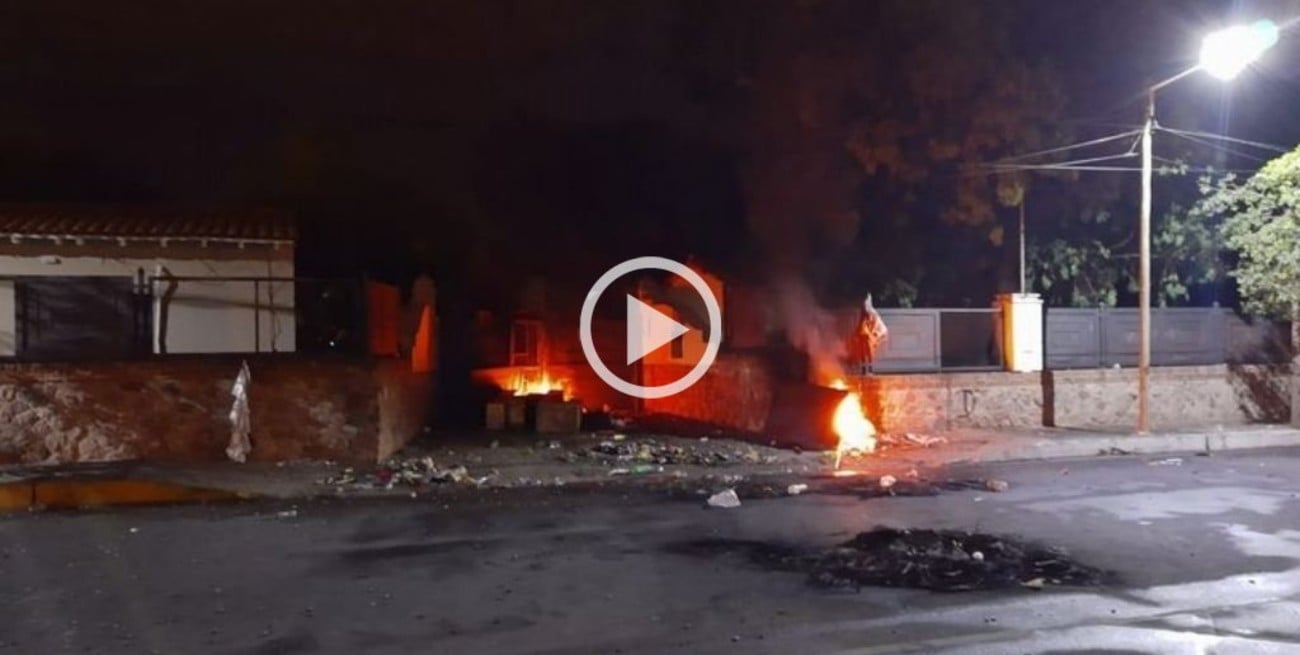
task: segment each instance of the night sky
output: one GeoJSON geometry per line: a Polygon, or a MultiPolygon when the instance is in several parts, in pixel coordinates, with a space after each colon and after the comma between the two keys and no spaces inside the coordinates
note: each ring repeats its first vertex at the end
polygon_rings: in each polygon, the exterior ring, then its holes
{"type": "MultiPolygon", "coordinates": [[[[908,87],[904,69],[911,61],[976,53],[1051,69],[1062,99],[1034,139],[1084,138],[1138,124],[1142,86],[1193,63],[1201,33],[1236,18],[1300,16],[1300,3],[1098,1],[1080,2],[924,2],[904,12],[891,3],[790,0],[786,2],[628,2],[238,1],[37,1],[6,3],[0,17],[0,195],[4,200],[286,207],[302,216],[302,272],[403,278],[423,269],[479,295],[505,294],[521,273],[586,280],[619,259],[638,254],[700,255],[739,279],[762,280],[772,269],[793,270],[830,295],[886,286],[904,268],[923,288],[921,299],[943,304],[981,303],[1005,285],[1015,253],[985,238],[1008,214],[964,222],[944,218],[955,202],[937,172],[905,189],[887,179],[866,179],[844,152],[853,122],[899,114],[909,95],[962,83],[938,78],[908,87]],[[822,117],[797,128],[807,97],[822,117]]],[[[1161,122],[1293,147],[1300,137],[1300,43],[1292,32],[1256,69],[1228,86],[1204,77],[1191,78],[1161,95],[1161,122]]],[[[1132,214],[1135,174],[1117,183],[1114,211],[1132,214]]],[[[1044,199],[1044,211],[1070,213],[1068,202],[1044,199]]],[[[960,94],[942,110],[961,116],[960,94]]],[[[924,132],[908,143],[948,137],[924,132]]],[[[946,131],[940,115],[925,130],[946,131]]]]}

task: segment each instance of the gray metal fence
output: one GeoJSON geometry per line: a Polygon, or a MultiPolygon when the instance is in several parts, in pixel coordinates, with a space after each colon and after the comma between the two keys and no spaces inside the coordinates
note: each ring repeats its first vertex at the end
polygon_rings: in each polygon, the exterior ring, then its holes
{"type": "MultiPolygon", "coordinates": [[[[1154,308],[1151,315],[1151,364],[1157,366],[1200,365],[1231,363],[1280,363],[1287,360],[1287,327],[1264,321],[1248,322],[1229,310],[1218,308],[1154,308]]],[[[1047,308],[1044,328],[1046,368],[1057,369],[1137,366],[1138,361],[1138,310],[1134,308],[1099,308],[1095,309],[1047,308]]]]}
{"type": "MultiPolygon", "coordinates": [[[[873,361],[862,366],[861,373],[919,373],[923,372],[1000,370],[1003,365],[1002,342],[1002,317],[1000,309],[919,308],[878,310],[889,329],[889,338],[873,361]]],[[[1289,326],[1265,321],[1249,321],[1223,308],[1157,308],[1152,310],[1152,364],[1158,366],[1229,364],[1268,364],[1289,362],[1289,326]]],[[[1045,365],[1047,369],[1068,369],[1136,366],[1138,357],[1138,310],[1134,308],[1046,308],[1044,329],[1045,365]]]]}
{"type": "Polygon", "coordinates": [[[864,372],[890,373],[913,372],[930,372],[942,370],[998,370],[1002,367],[1001,338],[1002,316],[1000,310],[992,308],[965,309],[961,308],[923,308],[919,309],[880,309],[879,313],[889,329],[889,337],[872,362],[864,366],[864,372]]]}

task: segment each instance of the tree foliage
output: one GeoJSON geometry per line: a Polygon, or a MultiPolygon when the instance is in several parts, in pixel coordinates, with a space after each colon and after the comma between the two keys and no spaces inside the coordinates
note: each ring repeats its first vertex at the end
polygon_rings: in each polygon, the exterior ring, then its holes
{"type": "MultiPolygon", "coordinates": [[[[1122,293],[1133,297],[1139,292],[1138,259],[1135,221],[1127,221],[1129,225],[1117,228],[1116,224],[1125,222],[1105,211],[1085,217],[1081,223],[1094,227],[1093,234],[1115,235],[1114,240],[1098,237],[1067,239],[1055,238],[1031,245],[1028,253],[1031,283],[1051,305],[1083,307],[1115,306],[1122,293]]],[[[1187,302],[1195,286],[1215,282],[1222,274],[1220,239],[1217,235],[1217,223],[1175,204],[1153,222],[1152,242],[1152,277],[1153,305],[1168,306],[1187,302]]]]}
{"type": "MultiPolygon", "coordinates": [[[[1057,144],[1071,137],[1060,130],[1063,95],[1053,69],[1015,51],[1015,15],[996,4],[914,0],[865,3],[840,0],[756,3],[747,37],[734,39],[749,56],[736,58],[740,120],[736,136],[744,156],[745,207],[749,228],[770,262],[782,268],[799,267],[821,288],[854,295],[869,287],[885,302],[953,302],[959,294],[986,303],[1009,252],[1007,208],[1017,206],[1029,183],[1028,179],[988,175],[973,165],[1057,144]]],[[[724,38],[717,46],[725,55],[735,56],[724,38]]]]}
{"type": "Polygon", "coordinates": [[[1259,171],[1244,181],[1234,176],[1202,180],[1202,191],[1204,196],[1194,209],[1196,215],[1206,221],[1222,220],[1225,243],[1237,256],[1231,275],[1236,279],[1246,310],[1252,314],[1291,319],[1300,307],[1300,174],[1300,147],[1269,162],[1259,171]]]}

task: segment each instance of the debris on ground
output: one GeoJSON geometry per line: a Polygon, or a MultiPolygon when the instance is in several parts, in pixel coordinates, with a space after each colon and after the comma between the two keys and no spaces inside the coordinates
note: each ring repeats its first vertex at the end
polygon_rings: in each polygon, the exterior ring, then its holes
{"type": "Polygon", "coordinates": [[[879,478],[879,484],[882,489],[891,489],[897,482],[897,478],[892,475],[884,475],[879,478]]]}
{"type": "Polygon", "coordinates": [[[625,436],[615,435],[613,439],[603,441],[589,447],[566,452],[560,456],[562,460],[572,463],[587,459],[613,465],[631,462],[660,465],[721,466],[739,464],[773,464],[779,459],[774,455],[764,455],[752,446],[744,446],[726,450],[715,447],[710,448],[669,444],[655,439],[629,439],[625,436]]]}
{"type": "Polygon", "coordinates": [[[741,502],[734,489],[728,489],[723,491],[716,493],[708,498],[707,503],[709,507],[726,509],[739,507],[741,502]]]}
{"type": "Polygon", "coordinates": [[[796,496],[805,492],[808,488],[808,484],[792,484],[787,487],[786,491],[787,495],[796,496]]]}
{"type": "Polygon", "coordinates": [[[432,457],[403,459],[390,459],[371,473],[359,474],[352,468],[346,468],[338,475],[325,478],[319,482],[328,486],[370,489],[392,489],[397,486],[419,487],[437,483],[448,483],[480,485],[487,481],[488,477],[476,478],[472,477],[464,466],[460,465],[444,468],[439,467],[432,457]]]}
{"type": "Polygon", "coordinates": [[[638,464],[628,468],[614,468],[609,471],[609,476],[638,475],[645,475],[655,473],[662,473],[664,470],[663,466],[658,466],[647,464],[638,464]]]}
{"type": "Polygon", "coordinates": [[[859,589],[864,586],[904,587],[943,591],[961,591],[1016,588],[1039,589],[1049,586],[1094,586],[1102,583],[1107,575],[1098,569],[1073,562],[1062,549],[1043,547],[996,535],[952,531],[881,529],[860,533],[851,539],[827,550],[807,550],[783,545],[744,540],[706,539],[674,545],[672,551],[694,555],[744,554],[754,564],[776,570],[805,572],[814,586],[859,589]]]}
{"type": "Polygon", "coordinates": [[[1181,466],[1184,462],[1183,458],[1175,457],[1147,462],[1149,466],[1181,466]]]}
{"type": "Polygon", "coordinates": [[[999,493],[1006,492],[1009,488],[1009,483],[1003,480],[997,479],[988,479],[985,483],[985,488],[990,491],[999,493]]]}
{"type": "Polygon", "coordinates": [[[1099,450],[1097,454],[1104,456],[1110,455],[1111,456],[1125,456],[1134,454],[1133,451],[1123,449],[1116,447],[1110,447],[1108,448],[1099,450]]]}
{"type": "Polygon", "coordinates": [[[912,433],[885,433],[877,436],[878,441],[886,445],[897,446],[912,445],[927,448],[948,442],[947,437],[912,433]]]}

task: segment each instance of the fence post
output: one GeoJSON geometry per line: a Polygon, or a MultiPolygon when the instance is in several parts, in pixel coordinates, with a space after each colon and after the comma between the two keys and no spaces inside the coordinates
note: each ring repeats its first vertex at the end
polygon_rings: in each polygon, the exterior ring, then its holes
{"type": "Polygon", "coordinates": [[[254,288],[254,353],[260,353],[260,287],[258,278],[253,280],[254,288]]]}

